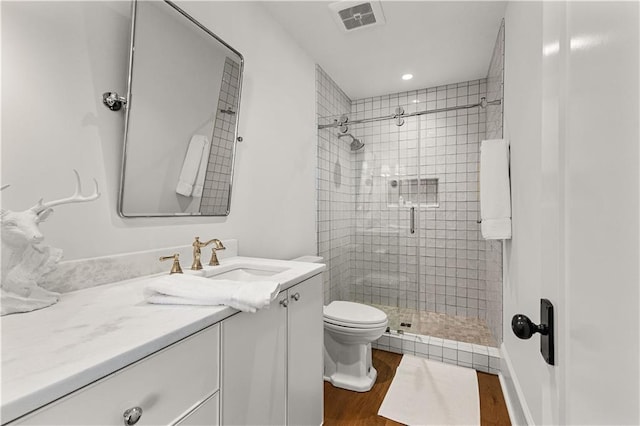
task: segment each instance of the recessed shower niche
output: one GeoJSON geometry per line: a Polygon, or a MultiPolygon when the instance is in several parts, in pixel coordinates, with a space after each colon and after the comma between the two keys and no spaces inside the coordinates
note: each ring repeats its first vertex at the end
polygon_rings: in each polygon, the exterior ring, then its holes
{"type": "Polygon", "coordinates": [[[388,178],[387,203],[389,207],[416,206],[422,208],[435,208],[439,207],[438,182],[439,178],[388,178]]]}

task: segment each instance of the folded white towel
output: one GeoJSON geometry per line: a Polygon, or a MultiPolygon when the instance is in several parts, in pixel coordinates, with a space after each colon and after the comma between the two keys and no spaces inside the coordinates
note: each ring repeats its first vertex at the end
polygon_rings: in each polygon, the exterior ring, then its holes
{"type": "Polygon", "coordinates": [[[482,223],[481,228],[482,236],[486,239],[511,239],[511,210],[509,168],[509,149],[508,142],[502,138],[493,140],[483,140],[481,144],[480,167],[480,206],[482,223]]]}
{"type": "Polygon", "coordinates": [[[245,312],[253,312],[266,307],[276,298],[280,290],[280,284],[273,281],[253,281],[249,282],[225,280],[213,280],[202,277],[184,274],[173,274],[154,278],[144,287],[144,295],[148,303],[159,304],[200,305],[226,305],[245,312]]]}
{"type": "Polygon", "coordinates": [[[177,193],[188,197],[192,196],[194,186],[203,160],[205,148],[208,144],[208,140],[206,136],[195,134],[191,139],[189,143],[176,189],[177,193]]]}

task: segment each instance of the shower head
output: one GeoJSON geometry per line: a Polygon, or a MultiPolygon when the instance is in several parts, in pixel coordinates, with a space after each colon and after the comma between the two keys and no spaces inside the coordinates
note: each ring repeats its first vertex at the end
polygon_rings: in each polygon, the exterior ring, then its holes
{"type": "Polygon", "coordinates": [[[351,138],[352,140],[351,144],[350,145],[351,151],[355,151],[359,150],[364,147],[364,143],[363,143],[358,139],[355,138],[352,134],[348,133],[344,134],[338,134],[338,138],[347,137],[347,136],[351,138]]]}
{"type": "Polygon", "coordinates": [[[352,143],[351,141],[350,147],[351,151],[357,151],[364,147],[364,143],[362,143],[359,139],[353,138],[352,143]]]}

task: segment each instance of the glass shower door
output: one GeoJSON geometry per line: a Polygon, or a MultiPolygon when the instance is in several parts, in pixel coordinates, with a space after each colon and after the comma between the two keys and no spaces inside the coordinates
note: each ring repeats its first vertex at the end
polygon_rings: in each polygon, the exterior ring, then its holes
{"type": "Polygon", "coordinates": [[[365,148],[354,154],[355,199],[353,253],[352,261],[354,282],[352,300],[377,307],[388,313],[390,329],[413,332],[419,315],[418,259],[419,223],[419,211],[417,199],[421,182],[418,175],[419,169],[418,139],[417,135],[418,117],[406,118],[403,126],[397,126],[393,120],[387,120],[354,125],[354,133],[362,136],[365,148]]]}
{"type": "MultiPolygon", "coordinates": [[[[494,346],[495,342],[486,324],[486,292],[485,240],[480,236],[479,187],[479,153],[480,141],[485,138],[485,111],[479,107],[458,109],[420,116],[419,142],[421,155],[420,173],[424,190],[425,202],[421,203],[419,256],[420,270],[420,334],[471,343],[494,346]]],[[[456,89],[447,87],[447,91],[462,94],[462,104],[477,102],[478,94],[466,98],[465,93],[482,91],[481,83],[459,83],[456,89]]]]}

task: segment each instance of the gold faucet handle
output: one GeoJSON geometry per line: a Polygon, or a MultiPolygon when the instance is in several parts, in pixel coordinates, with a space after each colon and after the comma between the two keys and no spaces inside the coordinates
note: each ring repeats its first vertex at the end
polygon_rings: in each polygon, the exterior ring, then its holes
{"type": "Polygon", "coordinates": [[[214,241],[215,245],[216,246],[212,248],[212,253],[211,258],[209,264],[211,266],[216,266],[220,265],[216,252],[218,250],[224,250],[226,249],[220,240],[215,239],[214,241]]]}
{"type": "Polygon", "coordinates": [[[159,258],[160,261],[164,261],[166,260],[173,259],[173,262],[172,267],[170,271],[170,274],[179,273],[183,273],[182,269],[179,262],[179,255],[180,254],[176,253],[170,256],[164,256],[159,258]]]}

